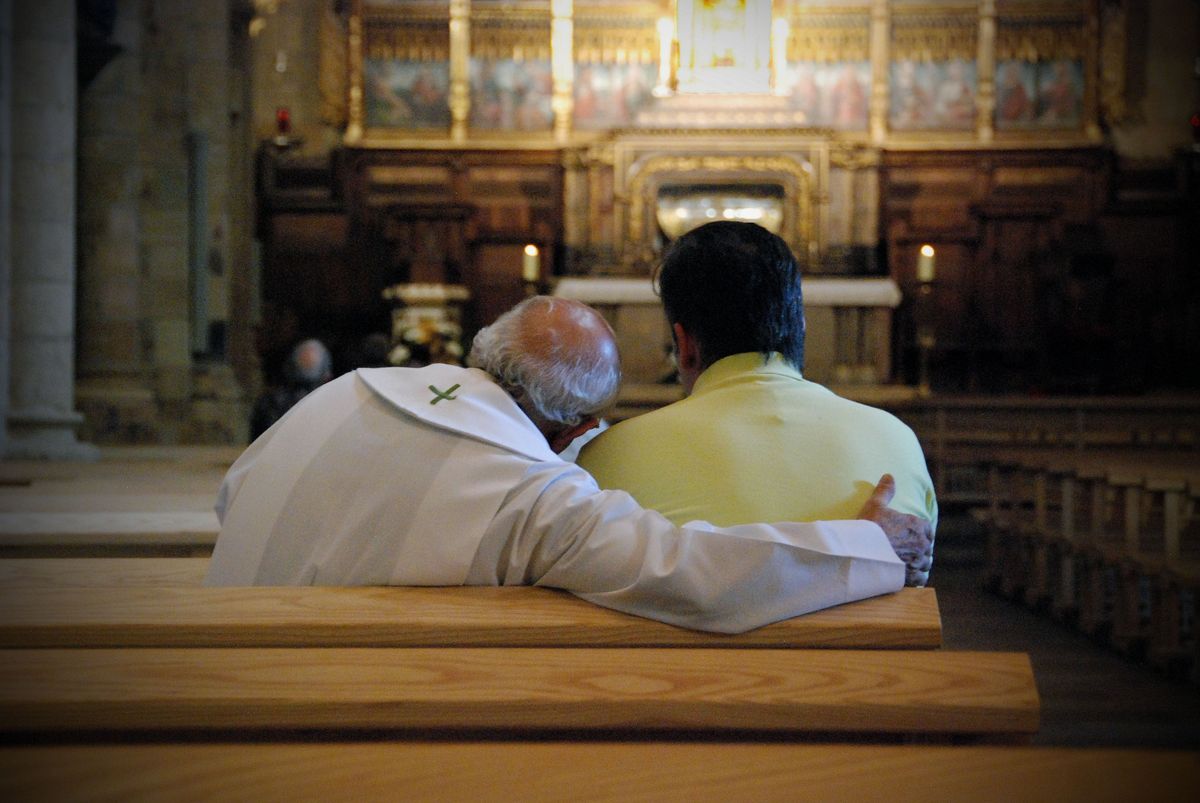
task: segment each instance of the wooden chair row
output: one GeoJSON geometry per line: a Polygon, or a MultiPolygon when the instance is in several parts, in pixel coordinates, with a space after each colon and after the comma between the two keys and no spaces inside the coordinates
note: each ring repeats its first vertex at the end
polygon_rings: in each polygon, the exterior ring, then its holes
{"type": "Polygon", "coordinates": [[[993,460],[989,465],[990,507],[982,517],[988,530],[987,576],[991,585],[1031,606],[1047,608],[1091,635],[1106,638],[1124,652],[1148,656],[1157,665],[1181,671],[1200,667],[1194,623],[1196,594],[1200,589],[1200,466],[1180,456],[1071,454],[1051,456],[1018,453],[993,460]]]}
{"type": "Polygon", "coordinates": [[[812,745],[701,743],[430,742],[426,743],[94,745],[0,749],[0,797],[7,800],[46,801],[122,800],[132,803],[167,800],[261,801],[266,800],[413,800],[628,801],[777,801],[925,801],[935,800],[1086,802],[1105,800],[1191,801],[1200,785],[1200,764],[1193,753],[1125,750],[955,746],[812,745]]]}

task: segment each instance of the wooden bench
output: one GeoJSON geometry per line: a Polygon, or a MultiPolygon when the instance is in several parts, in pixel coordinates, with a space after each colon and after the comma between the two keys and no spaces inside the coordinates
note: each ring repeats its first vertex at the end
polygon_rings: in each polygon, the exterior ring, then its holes
{"type": "Polygon", "coordinates": [[[824,801],[1054,800],[1063,803],[1105,800],[1192,801],[1200,784],[1200,765],[1192,752],[1113,749],[845,745],[577,743],[550,742],[484,743],[112,745],[0,749],[0,796],[7,800],[96,800],[149,801],[199,799],[230,801],[297,800],[517,800],[529,803],[570,799],[704,801],[753,800],[824,801]]]}
{"type": "Polygon", "coordinates": [[[466,732],[495,737],[535,731],[625,734],[779,732],[803,737],[838,734],[965,736],[1011,739],[1027,738],[1038,729],[1039,703],[1029,660],[1024,654],[988,652],[813,650],[444,648],[150,649],[0,650],[0,729],[9,734],[47,733],[67,737],[108,732],[192,733],[210,731],[264,732],[306,730],[379,731],[424,735],[466,732]]]}
{"type": "Polygon", "coordinates": [[[65,512],[0,512],[0,555],[19,557],[56,556],[113,556],[210,555],[220,527],[214,512],[69,511],[65,512]]]}
{"type": "MultiPolygon", "coordinates": [[[[382,588],[265,588],[141,587],[136,583],[110,588],[21,587],[0,583],[0,647],[339,646],[692,646],[855,648],[938,648],[941,643],[941,624],[935,589],[910,589],[801,616],[734,636],[705,634],[602,608],[560,591],[528,587],[382,588]]],[[[26,572],[19,566],[9,576],[37,579],[53,575],[51,559],[26,572]]],[[[74,563],[63,576],[71,582],[104,573],[102,568],[82,574],[74,563]]],[[[115,581],[131,562],[123,560],[108,578],[115,581]]],[[[161,560],[148,568],[157,574],[161,560]]]]}
{"type": "Polygon", "coordinates": [[[174,557],[162,558],[144,557],[64,558],[14,558],[0,559],[0,589],[9,588],[150,587],[201,587],[210,562],[208,557],[174,557]]]}
{"type": "Polygon", "coordinates": [[[1014,449],[998,452],[988,465],[993,493],[989,509],[979,517],[988,531],[988,583],[1036,608],[1046,604],[1061,618],[1075,621],[1082,631],[1109,641],[1115,648],[1133,657],[1147,656],[1157,665],[1174,670],[1189,662],[1200,675],[1200,659],[1193,627],[1200,570],[1200,467],[1193,452],[1058,452],[1014,449]]]}

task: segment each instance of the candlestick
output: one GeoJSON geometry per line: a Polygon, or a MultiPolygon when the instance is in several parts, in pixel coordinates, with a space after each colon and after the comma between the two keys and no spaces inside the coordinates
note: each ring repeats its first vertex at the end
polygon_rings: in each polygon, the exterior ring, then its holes
{"type": "Polygon", "coordinates": [[[917,263],[916,270],[917,280],[924,283],[934,281],[935,275],[935,249],[930,245],[926,244],[921,247],[917,263]]]}
{"type": "MultiPolygon", "coordinates": [[[[917,392],[919,397],[926,398],[931,395],[931,359],[937,340],[936,331],[935,287],[931,279],[922,279],[917,289],[914,312],[916,327],[916,343],[918,351],[918,381],[917,392]]],[[[928,259],[932,264],[932,255],[927,257],[923,252],[921,259],[928,259]]],[[[932,277],[932,267],[927,272],[932,277]]]]}
{"type": "Polygon", "coordinates": [[[535,283],[539,281],[541,277],[540,262],[540,253],[538,247],[533,244],[527,244],[524,249],[522,268],[522,278],[524,282],[535,283]]]}
{"type": "Polygon", "coordinates": [[[275,144],[281,147],[287,147],[291,142],[291,121],[290,110],[286,107],[281,106],[277,108],[275,117],[276,123],[276,135],[274,139],[275,144]]]}

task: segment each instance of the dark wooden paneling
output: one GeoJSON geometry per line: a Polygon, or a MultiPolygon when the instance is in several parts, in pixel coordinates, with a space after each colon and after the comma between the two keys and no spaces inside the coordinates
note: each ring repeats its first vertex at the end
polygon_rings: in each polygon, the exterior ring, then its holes
{"type": "Polygon", "coordinates": [[[473,291],[473,297],[469,306],[476,328],[489,324],[505,311],[524,298],[524,287],[521,277],[524,242],[479,242],[473,249],[471,284],[473,291]]]}
{"type": "Polygon", "coordinates": [[[385,287],[398,282],[464,283],[472,293],[463,321],[467,337],[524,296],[519,251],[528,242],[541,247],[546,274],[552,274],[562,232],[562,160],[557,150],[359,150],[335,152],[328,159],[316,160],[267,147],[262,151],[259,170],[260,232],[264,245],[263,287],[264,317],[260,352],[270,371],[299,337],[317,335],[328,341],[337,356],[371,331],[390,332],[387,303],[380,296],[385,287]]]}
{"type": "MultiPolygon", "coordinates": [[[[933,384],[947,390],[1110,392],[1157,386],[1196,387],[1200,371],[1180,369],[1200,359],[1188,321],[1195,316],[1197,276],[1188,261],[1188,232],[1196,228],[1186,189],[1146,192],[1146,182],[1119,172],[1104,148],[1071,149],[885,152],[881,174],[882,219],[890,272],[914,298],[916,251],[925,242],[937,248],[937,279],[933,303],[936,345],[933,357],[933,384]]],[[[895,347],[901,379],[916,380],[916,323],[913,306],[907,301],[898,316],[895,347]]]]}
{"type": "Polygon", "coordinates": [[[346,154],[345,193],[351,218],[363,220],[364,249],[393,266],[396,281],[464,283],[473,295],[463,311],[466,338],[524,296],[520,250],[529,242],[541,248],[545,274],[552,274],[562,235],[562,169],[559,151],[514,150],[488,151],[465,149],[430,151],[361,150],[346,154]]]}
{"type": "MultiPolygon", "coordinates": [[[[904,287],[906,300],[896,317],[894,356],[900,381],[916,382],[915,268],[917,249],[925,242],[937,248],[933,381],[938,389],[1088,393],[1199,386],[1200,345],[1200,278],[1191,262],[1200,243],[1199,156],[1182,156],[1172,168],[1120,168],[1106,147],[1045,149],[885,151],[882,155],[880,219],[889,272],[904,287]]],[[[526,242],[542,248],[544,275],[612,266],[599,252],[567,252],[563,245],[563,155],[557,149],[369,149],[335,152],[324,164],[268,149],[260,173],[260,231],[264,240],[265,328],[275,333],[318,327],[356,338],[366,326],[386,330],[386,308],[378,294],[397,281],[464,282],[473,294],[464,322],[467,336],[524,295],[516,254],[526,242]]],[[[599,210],[612,210],[612,169],[593,168],[588,173],[588,190],[599,210]]],[[[591,243],[612,240],[609,216],[589,220],[591,243]]]]}

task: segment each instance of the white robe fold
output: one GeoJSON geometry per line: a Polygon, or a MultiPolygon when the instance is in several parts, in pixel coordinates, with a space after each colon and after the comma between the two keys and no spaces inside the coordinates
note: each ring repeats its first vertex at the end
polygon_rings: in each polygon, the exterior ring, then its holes
{"type": "Polygon", "coordinates": [[[898,590],[904,583],[904,567],[877,526],[865,521],[766,524],[718,528],[701,521],[677,527],[655,512],[642,509],[623,491],[600,491],[586,471],[553,455],[542,435],[504,391],[482,371],[441,365],[418,369],[360,369],[314,391],[249,447],[230,469],[218,495],[217,512],[223,524],[206,581],[207,585],[544,585],[565,589],[596,604],[683,626],[720,632],[738,632],[829,606],[898,590]]]}

